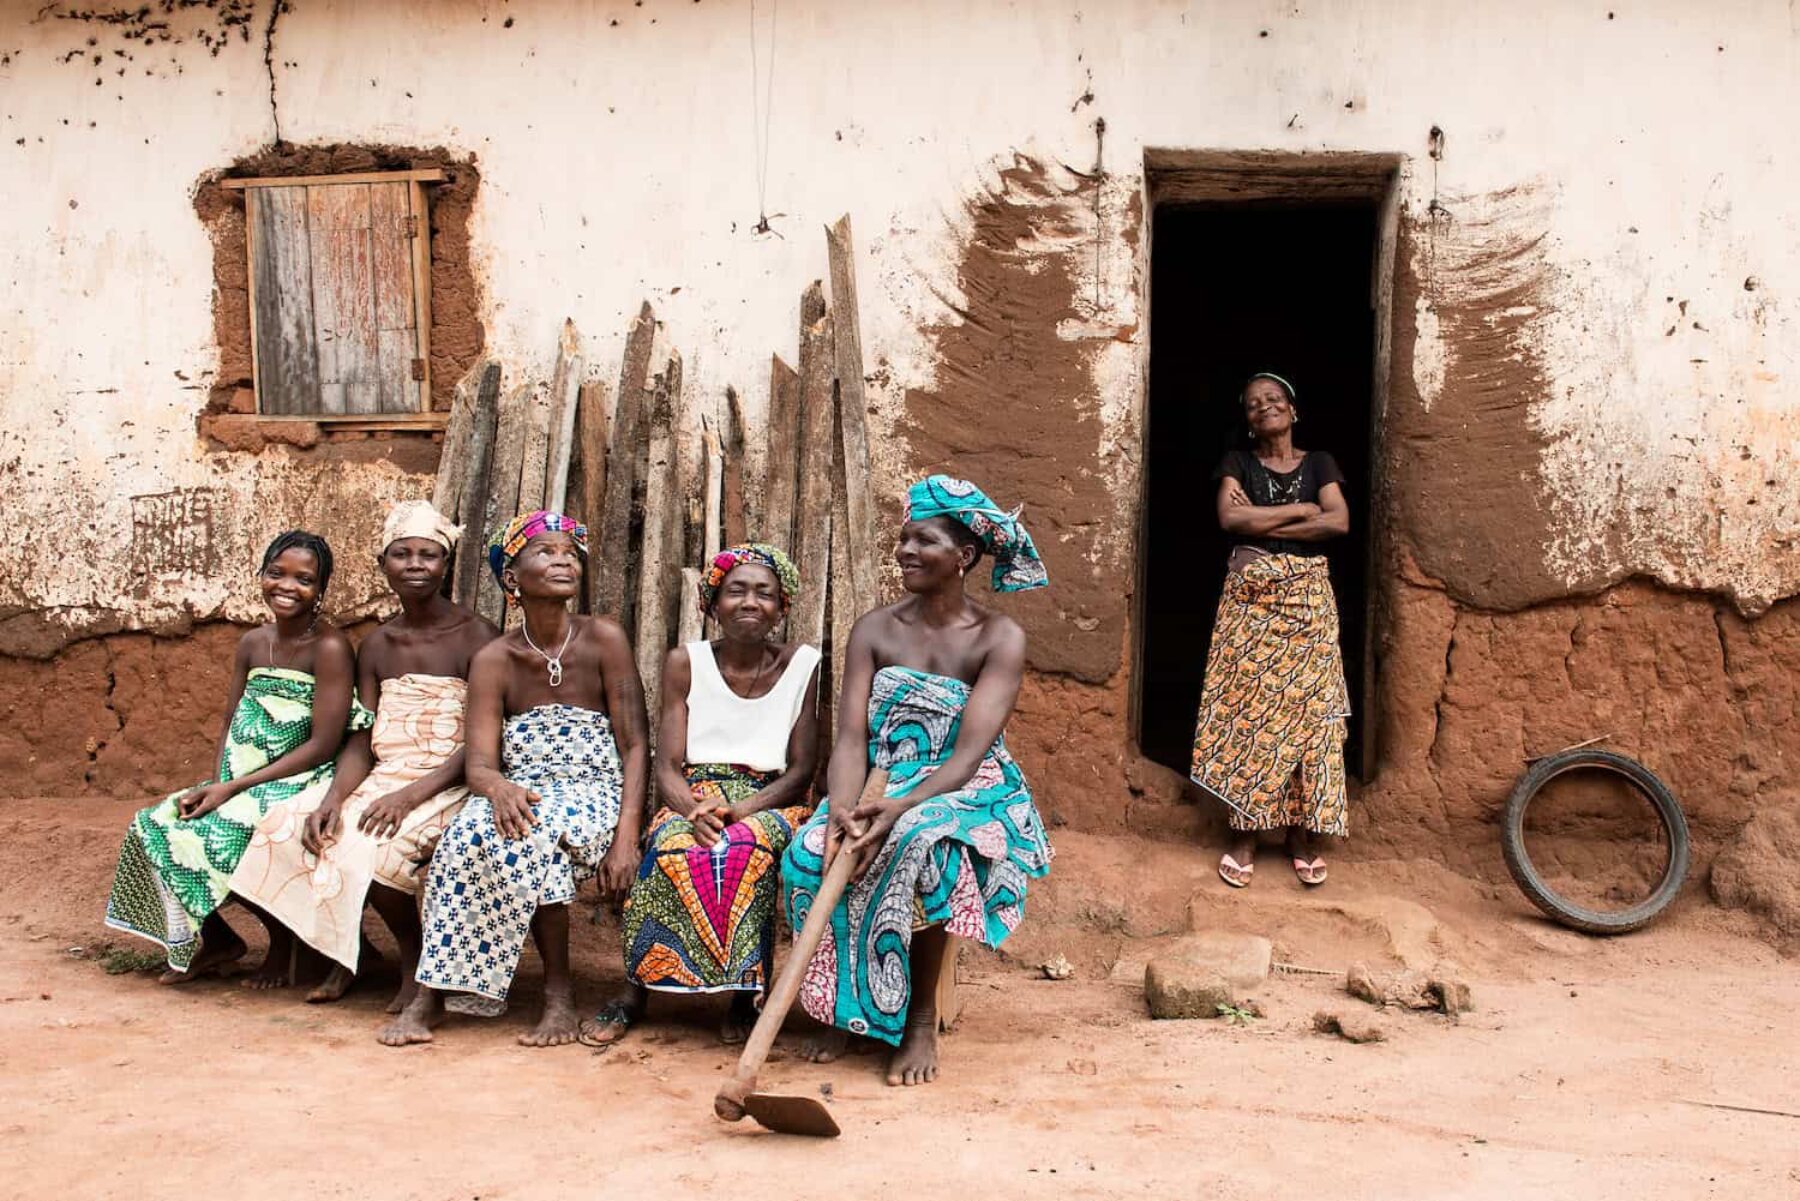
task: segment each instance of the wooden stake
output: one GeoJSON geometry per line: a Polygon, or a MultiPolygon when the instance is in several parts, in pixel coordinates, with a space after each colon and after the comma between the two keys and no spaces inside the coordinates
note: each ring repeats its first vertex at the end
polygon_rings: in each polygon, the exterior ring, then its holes
{"type": "MultiPolygon", "coordinates": [[[[488,490],[489,532],[497,529],[518,513],[520,475],[528,431],[530,386],[520,385],[510,390],[499,403],[496,434],[488,490]]],[[[476,609],[481,615],[498,624],[502,624],[506,607],[498,584],[490,571],[481,571],[479,578],[476,609]]]]}
{"type": "Polygon", "coordinates": [[[679,595],[676,600],[679,623],[676,645],[683,645],[698,640],[704,636],[704,620],[698,607],[698,590],[702,573],[700,569],[692,567],[683,567],[680,572],[679,595]]]}
{"type": "Polygon", "coordinates": [[[551,393],[546,385],[539,383],[529,389],[526,399],[526,422],[522,450],[519,489],[516,512],[528,512],[544,508],[546,493],[546,471],[552,409],[551,393]]]}
{"type": "Polygon", "coordinates": [[[846,450],[840,428],[834,437],[831,470],[832,517],[831,521],[829,579],[827,600],[830,610],[829,670],[821,700],[834,721],[836,713],[836,693],[842,681],[850,628],[866,608],[855,586],[852,542],[848,534],[846,483],[846,450]]]}
{"type": "MultiPolygon", "coordinates": [[[[771,359],[771,381],[769,411],[766,422],[766,452],[764,458],[763,518],[760,526],[751,526],[753,535],[792,554],[795,549],[795,510],[797,495],[800,440],[800,376],[776,355],[771,359]]],[[[809,317],[803,307],[801,322],[803,330],[824,311],[809,317]]]]}
{"type": "Polygon", "coordinates": [[[704,490],[703,535],[700,562],[704,565],[711,563],[721,550],[721,514],[725,463],[718,431],[708,422],[703,424],[702,443],[704,462],[704,490]]]}
{"type": "Polygon", "coordinates": [[[726,416],[721,448],[722,460],[722,535],[725,545],[738,545],[748,541],[748,529],[761,526],[760,512],[762,496],[758,488],[746,495],[745,424],[740,395],[729,385],[726,392],[726,416]]]}
{"type": "Polygon", "coordinates": [[[661,665],[667,649],[670,613],[668,602],[675,575],[673,559],[680,509],[674,502],[675,474],[673,426],[675,407],[679,402],[681,363],[679,355],[672,355],[665,373],[657,377],[649,425],[649,441],[646,471],[645,514],[638,583],[635,647],[649,714],[657,714],[661,665]]]}
{"type": "Polygon", "coordinates": [[[467,481],[470,440],[480,385],[488,364],[477,361],[456,385],[451,410],[442,444],[432,499],[432,506],[452,522],[458,521],[461,493],[467,481]]]}
{"type": "Polygon", "coordinates": [[[846,215],[826,231],[831,287],[834,359],[839,386],[838,419],[842,429],[846,478],[847,523],[833,535],[847,538],[852,592],[859,609],[873,608],[878,599],[878,567],[874,530],[874,502],[870,479],[870,456],[867,431],[867,407],[850,216],[846,215]]]}
{"type": "Polygon", "coordinates": [[[463,527],[454,566],[453,600],[466,606],[474,605],[482,577],[490,575],[485,566],[485,542],[495,523],[491,484],[493,454],[496,443],[501,366],[489,360],[483,367],[471,422],[466,457],[464,482],[458,490],[458,517],[463,527]]]}
{"type": "MultiPolygon", "coordinates": [[[[573,516],[590,527],[590,539],[600,530],[607,474],[607,449],[610,401],[610,387],[602,380],[590,380],[580,386],[577,403],[577,416],[569,471],[567,503],[573,516]]],[[[596,577],[603,566],[590,558],[588,576],[582,598],[582,609],[589,612],[597,584],[596,577]]]]}
{"type": "Polygon", "coordinates": [[[690,392],[685,391],[676,398],[674,434],[674,449],[676,464],[676,495],[682,520],[671,552],[675,557],[674,567],[697,564],[705,546],[704,519],[704,426],[707,419],[701,408],[699,389],[690,392]]]}
{"type": "Polygon", "coordinates": [[[550,412],[549,439],[546,456],[545,508],[558,512],[564,511],[567,497],[567,482],[573,453],[582,365],[579,335],[572,320],[566,319],[559,342],[559,353],[550,388],[550,412]]]}
{"type": "MultiPolygon", "coordinates": [[[[829,571],[832,460],[835,431],[832,373],[833,317],[826,310],[820,284],[816,281],[803,294],[800,348],[800,400],[798,489],[795,512],[797,561],[802,571],[823,574],[829,571]]],[[[790,638],[817,646],[823,641],[826,594],[824,587],[803,590],[793,610],[790,638]]],[[[781,436],[772,429],[771,438],[781,436]]]]}
{"type": "Polygon", "coordinates": [[[612,447],[608,460],[602,511],[595,516],[601,523],[595,560],[598,569],[590,572],[590,612],[616,617],[631,635],[635,627],[636,592],[630,572],[630,537],[634,490],[648,449],[648,372],[656,325],[653,308],[645,301],[628,334],[617,395],[612,447]]]}

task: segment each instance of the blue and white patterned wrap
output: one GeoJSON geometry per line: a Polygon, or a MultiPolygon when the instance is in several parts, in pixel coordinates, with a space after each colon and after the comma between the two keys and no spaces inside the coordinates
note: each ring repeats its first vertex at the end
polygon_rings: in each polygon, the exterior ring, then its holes
{"type": "Polygon", "coordinates": [[[417,980],[428,987],[503,1001],[517,967],[534,914],[540,906],[572,902],[580,883],[592,877],[611,845],[621,812],[622,768],[608,717],[596,710],[550,703],[508,717],[503,734],[503,770],[507,780],[538,793],[540,801],[532,807],[538,822],[523,839],[501,837],[488,798],[472,795],[442,838],[430,862],[423,904],[423,942],[417,980]]]}

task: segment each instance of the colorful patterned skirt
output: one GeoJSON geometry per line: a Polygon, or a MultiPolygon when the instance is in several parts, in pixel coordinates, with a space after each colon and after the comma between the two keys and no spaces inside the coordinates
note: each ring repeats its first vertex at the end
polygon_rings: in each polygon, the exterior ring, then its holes
{"type": "MultiPolygon", "coordinates": [[[[1022,773],[1001,738],[996,740],[964,787],[915,805],[900,818],[861,879],[848,888],[809,966],[799,994],[803,1009],[816,1020],[897,1046],[902,1037],[911,994],[909,949],[915,926],[942,925],[950,932],[997,948],[1022,920],[1028,880],[1046,875],[1053,853],[1022,773]]],[[[945,763],[954,751],[970,686],[953,678],[890,665],[875,673],[870,700],[870,762],[889,771],[888,796],[904,796],[945,763]]],[[[830,800],[825,802],[791,842],[782,864],[788,921],[795,930],[803,926],[821,881],[830,800]]]]}
{"type": "MultiPolygon", "coordinates": [[[[689,821],[665,807],[653,818],[648,848],[625,908],[623,937],[628,978],[635,983],[657,991],[700,993],[763,990],[773,956],[774,922],[781,857],[799,824],[809,815],[808,806],[766,810],[727,827],[710,849],[696,844],[689,821]]],[[[709,807],[729,805],[752,795],[779,775],[733,765],[699,764],[684,769],[695,800],[709,807]]]]}
{"type": "Polygon", "coordinates": [[[1230,827],[1243,832],[1299,826],[1319,834],[1342,835],[1348,831],[1343,749],[1349,707],[1339,642],[1339,622],[1325,558],[1271,553],[1228,575],[1218,606],[1194,742],[1191,779],[1228,804],[1230,827]]]}
{"type": "Polygon", "coordinates": [[[377,840],[357,827],[370,804],[435,772],[464,746],[463,724],[466,682],[460,678],[415,674],[383,679],[371,737],[375,766],[342,806],[339,830],[316,857],[301,844],[305,823],[324,797],[312,792],[271,806],[260,822],[230,882],[232,891],[272,915],[304,942],[354,972],[360,959],[362,911],[372,883],[413,895],[423,886],[421,866],[464,803],[468,790],[460,784],[430,797],[407,813],[393,835],[377,840]]]}
{"type": "MultiPolygon", "coordinates": [[[[594,875],[613,838],[621,811],[622,775],[620,760],[607,715],[594,710],[550,703],[508,717],[503,734],[502,759],[505,778],[540,795],[532,810],[538,821],[522,839],[501,837],[488,798],[472,795],[443,835],[430,862],[423,906],[423,943],[417,981],[431,988],[504,1002],[527,939],[532,917],[540,906],[572,902],[579,884],[594,875]]],[[[504,1006],[459,1007],[460,1012],[496,1013],[504,1006]]]]}
{"type": "MultiPolygon", "coordinates": [[[[199,947],[199,926],[227,897],[230,877],[248,847],[257,824],[272,805],[299,800],[316,804],[328,789],[335,764],[329,761],[311,770],[249,788],[199,819],[182,820],[176,806],[186,788],[135,814],[120,854],[105,921],[108,926],[154,940],[165,948],[170,967],[185,971],[199,947]]],[[[254,772],[303,745],[311,735],[315,681],[311,675],[287,669],[255,668],[247,676],[244,691],[231,721],[217,779],[224,782],[254,772]]],[[[366,709],[353,704],[349,728],[366,728],[370,718],[366,709]]]]}

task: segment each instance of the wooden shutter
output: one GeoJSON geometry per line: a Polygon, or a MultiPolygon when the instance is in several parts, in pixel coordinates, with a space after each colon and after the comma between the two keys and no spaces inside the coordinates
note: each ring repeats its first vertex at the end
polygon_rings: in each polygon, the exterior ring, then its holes
{"type": "Polygon", "coordinates": [[[442,178],[437,170],[363,176],[227,181],[246,190],[255,391],[260,414],[364,421],[429,411],[429,224],[424,179],[442,178]]]}

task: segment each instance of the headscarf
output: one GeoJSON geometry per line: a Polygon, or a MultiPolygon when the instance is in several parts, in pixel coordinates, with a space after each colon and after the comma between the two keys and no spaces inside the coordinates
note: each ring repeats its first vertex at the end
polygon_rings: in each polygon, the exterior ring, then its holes
{"type": "Polygon", "coordinates": [[[513,518],[493,536],[488,547],[488,563],[495,577],[504,587],[503,574],[531,538],[549,532],[563,532],[571,536],[581,557],[585,560],[588,553],[588,532],[586,526],[566,515],[545,510],[536,510],[513,518]]]}
{"type": "Polygon", "coordinates": [[[1018,518],[1020,509],[1007,512],[995,505],[979,487],[967,481],[937,473],[913,485],[908,489],[905,520],[921,520],[938,516],[951,517],[974,533],[993,560],[992,585],[996,592],[1014,592],[1049,586],[1048,573],[1030,536],[1018,518]]]}
{"type": "Polygon", "coordinates": [[[411,537],[425,538],[436,542],[447,552],[453,551],[462,529],[448,520],[428,501],[420,499],[397,502],[391,510],[382,528],[380,549],[383,553],[394,541],[411,537]]]}
{"type": "Polygon", "coordinates": [[[773,545],[759,542],[736,545],[722,551],[714,557],[703,574],[698,586],[698,600],[702,616],[710,616],[720,587],[731,570],[746,563],[762,566],[772,571],[777,578],[784,610],[791,606],[799,591],[800,581],[797,568],[785,553],[773,545]]]}

